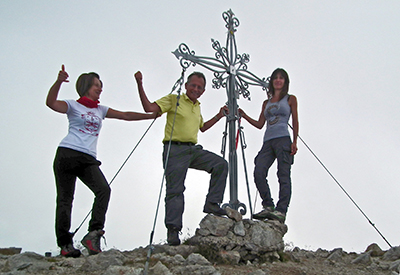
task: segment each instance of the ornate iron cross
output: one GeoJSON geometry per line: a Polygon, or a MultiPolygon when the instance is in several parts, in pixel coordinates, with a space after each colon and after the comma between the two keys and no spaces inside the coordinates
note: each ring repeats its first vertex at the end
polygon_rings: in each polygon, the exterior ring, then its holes
{"type": "Polygon", "coordinates": [[[238,54],[235,38],[236,29],[239,25],[239,20],[235,17],[231,9],[221,14],[226,24],[225,26],[228,30],[226,47],[222,47],[218,41],[211,39],[212,47],[216,52],[214,57],[197,56],[186,44],[182,43],[179,46],[173,53],[179,61],[184,71],[190,66],[194,66],[197,64],[213,72],[214,76],[212,87],[216,89],[225,88],[227,93],[229,114],[227,116],[227,122],[229,126],[228,137],[229,135],[229,171],[230,193],[230,200],[228,206],[237,210],[242,206],[241,212],[244,216],[246,212],[246,206],[238,201],[238,177],[236,145],[236,124],[239,120],[237,100],[240,95],[250,100],[250,93],[248,89],[250,85],[262,86],[262,90],[267,90],[268,84],[268,80],[264,78],[261,79],[247,70],[247,64],[250,59],[248,54],[238,54]]]}

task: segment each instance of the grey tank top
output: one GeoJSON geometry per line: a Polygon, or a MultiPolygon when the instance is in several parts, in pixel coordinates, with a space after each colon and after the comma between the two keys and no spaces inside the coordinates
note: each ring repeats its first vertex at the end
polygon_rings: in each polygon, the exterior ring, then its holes
{"type": "Polygon", "coordinates": [[[264,136],[263,142],[279,137],[290,136],[288,129],[288,124],[289,118],[291,114],[291,110],[288,103],[288,99],[289,95],[287,95],[280,100],[280,101],[272,103],[269,100],[264,111],[264,115],[267,122],[266,130],[264,136]]]}

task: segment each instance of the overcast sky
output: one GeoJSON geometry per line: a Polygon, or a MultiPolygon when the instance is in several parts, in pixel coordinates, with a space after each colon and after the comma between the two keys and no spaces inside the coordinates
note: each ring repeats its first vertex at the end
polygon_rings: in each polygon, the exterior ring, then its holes
{"type": "MultiPolygon", "coordinates": [[[[310,1],[186,1],[36,1],[2,0],[0,4],[0,126],[1,132],[0,155],[0,247],[14,246],[42,254],[48,251],[58,254],[54,231],[55,187],[52,164],[57,146],[67,132],[67,116],[54,112],[45,106],[46,95],[63,63],[71,81],[62,85],[58,99],[76,99],[75,82],[80,73],[94,71],[99,73],[104,84],[101,104],[120,110],[143,111],[133,76],[137,70],[142,70],[145,89],[151,102],[168,94],[182,71],[179,62],[171,52],[184,42],[200,56],[214,56],[211,39],[216,39],[225,47],[227,30],[221,14],[231,8],[240,23],[236,33],[237,51],[251,55],[248,70],[260,77],[268,77],[275,68],[282,67],[288,72],[291,80],[289,93],[298,96],[300,135],[370,219],[393,246],[398,246],[400,175],[398,160],[399,138],[400,36],[400,1],[310,1]]],[[[362,252],[370,243],[376,243],[384,250],[390,246],[386,243],[307,149],[300,141],[292,170],[293,195],[287,218],[288,232],[283,239],[288,245],[308,249],[332,249],[340,247],[347,251],[362,252]]],[[[156,121],[111,186],[112,194],[105,228],[108,247],[126,250],[148,245],[162,180],[162,142],[165,120],[165,115],[156,121]]],[[[102,163],[101,170],[110,181],[152,121],[130,122],[105,119],[98,143],[98,158],[102,163]]],[[[186,181],[183,239],[193,235],[204,215],[202,211],[210,177],[206,172],[189,171],[186,181]]],[[[264,130],[259,130],[243,121],[247,147],[245,151],[252,203],[256,202],[255,211],[261,211],[261,206],[252,177],[254,158],[261,147],[264,130]]],[[[227,100],[225,90],[212,88],[212,73],[197,65],[189,69],[187,75],[195,69],[204,72],[208,80],[205,94],[200,99],[204,120],[211,118],[227,100]]],[[[71,230],[76,229],[91,208],[94,195],[78,180],[75,196],[71,230]]],[[[199,143],[209,150],[219,153],[226,121],[222,120],[208,131],[199,135],[199,143]]],[[[257,118],[266,95],[259,87],[250,87],[251,101],[241,98],[237,102],[250,116],[257,118]]],[[[164,225],[164,185],[154,239],[155,244],[166,242],[166,232],[164,225]]],[[[239,200],[248,206],[248,201],[241,152],[239,152],[239,200]]],[[[268,173],[273,195],[277,200],[276,165],[268,173]]],[[[79,242],[87,229],[87,221],[74,238],[79,242]]],[[[229,203],[229,183],[223,201],[229,203]]]]}

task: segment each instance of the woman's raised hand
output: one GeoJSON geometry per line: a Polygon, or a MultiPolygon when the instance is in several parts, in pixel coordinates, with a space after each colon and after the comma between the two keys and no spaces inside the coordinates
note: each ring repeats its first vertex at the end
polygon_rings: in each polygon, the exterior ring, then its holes
{"type": "Polygon", "coordinates": [[[58,78],[57,80],[61,82],[69,82],[68,78],[69,76],[67,72],[66,73],[65,68],[64,64],[63,64],[60,71],[59,70],[58,78]]]}

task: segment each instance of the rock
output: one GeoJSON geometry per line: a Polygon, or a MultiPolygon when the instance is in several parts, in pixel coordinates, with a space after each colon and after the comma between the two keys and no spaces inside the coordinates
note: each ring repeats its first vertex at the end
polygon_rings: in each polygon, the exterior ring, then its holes
{"type": "Polygon", "coordinates": [[[268,274],[263,271],[259,269],[260,270],[257,270],[253,272],[249,273],[249,275],[264,275],[268,274]]]}
{"type": "Polygon", "coordinates": [[[280,259],[280,255],[275,251],[271,252],[269,252],[262,255],[261,256],[262,262],[274,262],[279,260],[280,259]]]}
{"type": "Polygon", "coordinates": [[[400,259],[400,248],[399,246],[397,247],[393,247],[388,250],[383,256],[383,259],[389,261],[394,261],[398,259],[400,259]]]}
{"type": "Polygon", "coordinates": [[[373,243],[374,244],[369,245],[366,250],[365,252],[372,252],[369,254],[373,257],[379,257],[383,255],[384,255],[384,253],[381,249],[377,244],[373,243]]]}
{"type": "Polygon", "coordinates": [[[315,256],[323,258],[327,258],[329,255],[330,254],[329,251],[321,249],[320,247],[315,253],[315,256]]]}
{"type": "Polygon", "coordinates": [[[188,245],[171,246],[165,245],[155,245],[153,248],[153,254],[161,253],[165,253],[169,255],[177,255],[177,254],[181,255],[186,258],[186,256],[187,258],[190,254],[195,253],[199,250],[196,247],[188,245]]]}
{"type": "Polygon", "coordinates": [[[265,253],[283,251],[284,247],[283,237],[287,230],[287,226],[275,221],[253,221],[246,219],[239,222],[234,222],[230,219],[211,215],[207,215],[200,223],[200,228],[193,237],[186,241],[187,245],[198,246],[201,254],[205,255],[209,260],[219,262],[226,262],[228,257],[233,255],[235,256],[240,255],[240,262],[254,261],[255,259],[262,260],[269,259],[267,260],[280,259],[273,254],[262,257],[265,253]],[[230,254],[220,253],[222,251],[237,251],[237,253],[230,254]],[[208,235],[206,232],[210,232],[208,235]]]}
{"type": "MultiPolygon", "coordinates": [[[[387,261],[380,257],[367,257],[371,252],[364,253],[359,255],[355,253],[346,253],[340,248],[330,251],[319,249],[314,252],[294,247],[292,251],[279,252],[275,251],[260,253],[256,245],[236,246],[234,250],[224,251],[215,251],[224,262],[220,264],[207,257],[207,254],[201,255],[201,249],[195,246],[183,245],[173,248],[167,245],[160,245],[152,253],[149,265],[148,275],[186,274],[195,275],[216,275],[227,274],[234,275],[251,274],[255,275],[262,274],[307,274],[330,275],[334,274],[349,275],[363,275],[367,274],[382,275],[399,274],[400,260],[387,261]],[[189,253],[189,251],[200,251],[191,253],[185,257],[179,253],[189,253]]],[[[131,251],[121,252],[115,249],[108,250],[93,256],[82,256],[78,258],[52,257],[44,257],[38,254],[31,252],[13,255],[3,255],[0,259],[0,275],[26,275],[30,274],[45,275],[56,275],[60,274],[71,275],[142,275],[146,258],[146,248],[138,248],[131,251]]],[[[244,222],[246,230],[251,228],[244,222]]],[[[253,227],[258,223],[252,223],[253,227]]],[[[209,236],[215,238],[219,237],[209,236]]]]}
{"type": "Polygon", "coordinates": [[[360,254],[344,252],[342,248],[338,248],[331,251],[320,249],[313,251],[306,250],[295,247],[290,251],[283,243],[283,237],[287,230],[287,226],[274,221],[256,221],[244,219],[238,222],[228,218],[206,215],[202,221],[194,236],[178,246],[156,245],[122,252],[115,249],[106,250],[97,255],[90,256],[83,254],[80,258],[47,257],[31,252],[19,253],[8,255],[0,254],[0,275],[26,275],[30,274],[45,275],[56,275],[60,274],[71,275],[142,275],[146,266],[150,275],[188,274],[193,275],[218,275],[225,274],[234,275],[251,274],[255,275],[268,274],[279,274],[358,275],[372,274],[377,275],[399,275],[400,267],[400,247],[394,247],[384,253],[376,244],[369,245],[365,253],[360,254]],[[152,252],[150,260],[146,263],[148,250],[152,252]]]}
{"type": "Polygon", "coordinates": [[[228,217],[235,220],[237,222],[241,221],[242,220],[242,216],[237,210],[233,209],[228,206],[225,209],[226,212],[228,217]]]}
{"type": "Polygon", "coordinates": [[[227,218],[215,216],[210,214],[207,214],[200,223],[200,229],[207,230],[211,235],[216,236],[225,236],[234,223],[232,220],[227,218]]]}
{"type": "Polygon", "coordinates": [[[265,222],[259,221],[252,225],[251,226],[248,231],[248,235],[250,236],[250,243],[254,244],[260,248],[260,250],[267,252],[270,251],[282,251],[284,248],[284,243],[282,238],[287,231],[287,226],[285,225],[280,226],[280,229],[274,221],[269,221],[265,222]]]}
{"type": "Polygon", "coordinates": [[[363,265],[371,264],[372,262],[370,253],[368,252],[363,254],[362,254],[355,259],[350,263],[355,264],[365,264],[363,265]]]}
{"type": "Polygon", "coordinates": [[[211,265],[211,264],[205,257],[200,254],[196,253],[194,253],[190,255],[189,256],[186,260],[185,264],[188,265],[211,265]]]}
{"type": "Polygon", "coordinates": [[[149,269],[149,275],[172,275],[168,268],[159,261],[153,267],[149,269]]]}
{"type": "Polygon", "coordinates": [[[174,256],[174,259],[177,264],[182,264],[186,261],[185,260],[182,255],[178,254],[174,256]]]}
{"type": "Polygon", "coordinates": [[[220,251],[220,255],[222,262],[231,265],[235,265],[239,264],[240,259],[241,259],[240,253],[237,251],[220,251]]]}
{"type": "Polygon", "coordinates": [[[110,266],[121,266],[123,265],[125,261],[125,256],[119,251],[114,249],[110,249],[112,250],[105,251],[96,255],[85,257],[85,261],[83,265],[79,268],[79,271],[86,272],[92,272],[101,270],[105,270],[110,266]]]}
{"type": "Polygon", "coordinates": [[[221,273],[216,270],[213,266],[189,265],[191,266],[183,266],[177,267],[173,269],[173,274],[181,274],[200,275],[221,275],[221,273]]]}
{"type": "Polygon", "coordinates": [[[20,254],[20,253],[22,249],[22,248],[11,247],[9,248],[0,248],[0,254],[3,255],[11,255],[20,254]]]}
{"type": "Polygon", "coordinates": [[[400,260],[396,260],[398,261],[395,261],[390,264],[389,270],[395,271],[399,272],[400,262],[400,260]]]}
{"type": "Polygon", "coordinates": [[[244,226],[243,221],[241,221],[236,223],[235,222],[234,231],[234,232],[236,235],[244,237],[246,233],[244,226]]]}
{"type": "Polygon", "coordinates": [[[20,271],[25,270],[34,273],[34,272],[39,273],[43,270],[48,270],[52,264],[43,260],[46,258],[38,254],[31,252],[25,252],[25,253],[13,255],[9,257],[5,264],[3,268],[3,271],[7,272],[12,271],[20,271]]]}
{"type": "Polygon", "coordinates": [[[121,266],[109,266],[105,271],[104,273],[101,273],[101,275],[116,275],[114,274],[123,275],[141,275],[143,271],[143,268],[137,268],[121,266]]]}
{"type": "Polygon", "coordinates": [[[327,260],[330,261],[335,262],[339,262],[343,261],[343,250],[340,248],[336,249],[335,248],[329,256],[328,256],[327,260]]]}

